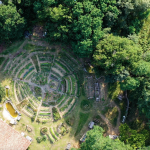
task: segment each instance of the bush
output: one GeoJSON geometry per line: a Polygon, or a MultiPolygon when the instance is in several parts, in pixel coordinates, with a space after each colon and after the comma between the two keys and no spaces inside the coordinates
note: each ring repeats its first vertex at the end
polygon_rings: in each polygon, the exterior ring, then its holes
{"type": "Polygon", "coordinates": [[[34,122],[35,119],[35,115],[31,117],[31,121],[34,122]]]}
{"type": "Polygon", "coordinates": [[[58,108],[53,107],[52,109],[53,115],[54,120],[56,121],[60,119],[61,119],[60,115],[57,109],[58,108]]]}
{"type": "Polygon", "coordinates": [[[42,135],[43,134],[47,134],[48,129],[46,128],[48,127],[43,127],[41,130],[42,135]]]}
{"type": "Polygon", "coordinates": [[[42,141],[46,141],[47,138],[45,134],[42,138],[42,141]]]}
{"type": "Polygon", "coordinates": [[[82,110],[87,111],[91,109],[92,105],[92,104],[90,100],[84,100],[82,101],[80,106],[82,110]]]}
{"type": "Polygon", "coordinates": [[[41,137],[37,137],[36,139],[38,143],[41,143],[42,142],[42,138],[41,137]]]}
{"type": "Polygon", "coordinates": [[[48,122],[44,120],[43,122],[42,120],[42,124],[46,124],[48,122]]]}
{"type": "Polygon", "coordinates": [[[72,116],[70,117],[69,117],[65,120],[66,122],[69,126],[73,126],[74,124],[75,118],[76,117],[72,116]]]}

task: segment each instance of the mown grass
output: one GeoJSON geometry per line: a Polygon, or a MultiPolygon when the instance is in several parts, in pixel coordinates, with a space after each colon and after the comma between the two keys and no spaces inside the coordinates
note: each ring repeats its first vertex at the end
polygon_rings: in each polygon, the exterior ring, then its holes
{"type": "Polygon", "coordinates": [[[80,112],[79,115],[80,120],[79,118],[79,120],[77,129],[75,133],[75,136],[79,133],[88,119],[89,115],[89,113],[84,113],[80,112]]]}

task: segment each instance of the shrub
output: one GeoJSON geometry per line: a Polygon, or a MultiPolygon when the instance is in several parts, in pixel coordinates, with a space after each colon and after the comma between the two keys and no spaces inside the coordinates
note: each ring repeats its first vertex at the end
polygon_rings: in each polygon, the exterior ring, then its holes
{"type": "Polygon", "coordinates": [[[47,138],[45,134],[42,138],[42,141],[46,141],[47,138]]]}
{"type": "Polygon", "coordinates": [[[58,108],[53,107],[52,109],[53,115],[54,120],[56,121],[60,119],[61,119],[60,115],[57,109],[58,108]]]}
{"type": "Polygon", "coordinates": [[[42,135],[43,134],[47,134],[48,129],[46,128],[48,127],[43,127],[41,130],[42,135]]]}
{"type": "Polygon", "coordinates": [[[35,115],[31,117],[31,121],[34,122],[35,119],[35,115]]]}
{"type": "Polygon", "coordinates": [[[41,143],[42,139],[41,137],[37,137],[36,139],[38,143],[41,143]]]}
{"type": "Polygon", "coordinates": [[[92,105],[92,104],[90,100],[84,100],[82,101],[80,106],[82,110],[87,111],[91,109],[92,105]]]}
{"type": "Polygon", "coordinates": [[[69,117],[65,120],[66,122],[69,126],[73,126],[75,119],[75,118],[76,117],[72,116],[70,117],[69,117]]]}
{"type": "Polygon", "coordinates": [[[42,120],[42,124],[46,124],[48,122],[44,120],[43,122],[42,120]]]}

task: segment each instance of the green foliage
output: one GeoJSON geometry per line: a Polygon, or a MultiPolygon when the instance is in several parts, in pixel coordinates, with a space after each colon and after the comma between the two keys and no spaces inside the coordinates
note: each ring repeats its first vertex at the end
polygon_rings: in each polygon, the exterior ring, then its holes
{"type": "Polygon", "coordinates": [[[148,77],[150,77],[150,62],[145,62],[147,61],[140,60],[139,62],[133,63],[133,68],[132,73],[137,76],[141,76],[144,75],[148,77]]]}
{"type": "Polygon", "coordinates": [[[24,40],[20,40],[22,41],[17,41],[12,43],[11,46],[9,43],[7,49],[5,49],[2,53],[2,54],[6,55],[10,53],[16,52],[21,45],[23,44],[24,40]]]}
{"type": "Polygon", "coordinates": [[[88,100],[82,100],[81,105],[80,106],[82,110],[87,111],[91,109],[92,105],[92,101],[88,100]]]}
{"type": "Polygon", "coordinates": [[[149,13],[149,9],[150,5],[149,6],[149,1],[138,1],[140,0],[128,1],[121,0],[117,2],[117,6],[119,9],[120,13],[115,24],[112,28],[112,30],[116,32],[121,35],[125,35],[125,36],[130,34],[137,33],[139,32],[143,25],[143,19],[147,17],[149,13]]]}
{"type": "Polygon", "coordinates": [[[73,126],[75,121],[75,117],[74,116],[70,116],[67,118],[65,118],[66,123],[70,126],[73,126]]]}
{"type": "Polygon", "coordinates": [[[25,24],[25,20],[20,15],[17,11],[15,6],[13,5],[1,5],[0,8],[0,21],[1,19],[0,26],[0,32],[1,34],[0,39],[0,43],[6,41],[8,41],[21,38],[23,36],[23,32],[22,32],[24,28],[25,24]]]}
{"type": "Polygon", "coordinates": [[[37,139],[36,137],[37,143],[41,143],[42,141],[46,141],[47,138],[45,134],[44,136],[40,137],[37,137],[37,139]]]}
{"type": "Polygon", "coordinates": [[[0,66],[2,64],[5,59],[4,57],[0,57],[0,66]]]}
{"type": "Polygon", "coordinates": [[[42,141],[46,141],[47,138],[45,134],[42,138],[42,141]]]}
{"type": "Polygon", "coordinates": [[[60,119],[61,119],[60,115],[57,109],[58,108],[53,107],[52,109],[54,121],[56,121],[60,119]]]}
{"type": "Polygon", "coordinates": [[[116,83],[109,83],[108,86],[108,97],[112,99],[116,99],[117,98],[120,91],[120,86],[119,82],[114,82],[116,83]]]}
{"type": "Polygon", "coordinates": [[[133,150],[133,148],[129,146],[131,145],[126,145],[122,142],[117,139],[115,140],[110,139],[107,135],[107,137],[104,137],[103,134],[104,130],[100,127],[98,126],[94,126],[94,129],[87,132],[86,134],[87,136],[85,142],[83,142],[80,146],[79,150],[112,150],[116,149],[125,150],[133,150]]]}
{"type": "Polygon", "coordinates": [[[36,139],[38,143],[41,143],[42,139],[41,137],[37,137],[36,139]]]}
{"type": "Polygon", "coordinates": [[[31,118],[31,121],[34,122],[36,116],[34,114],[31,118]]]}
{"type": "Polygon", "coordinates": [[[43,127],[41,130],[42,135],[43,134],[47,134],[48,130],[47,127],[43,127]]]}
{"type": "Polygon", "coordinates": [[[137,62],[141,57],[142,52],[142,48],[138,45],[137,45],[132,41],[126,38],[122,38],[117,36],[109,35],[101,41],[99,43],[96,48],[98,49],[94,52],[93,59],[94,57],[94,64],[101,67],[102,68],[104,68],[106,72],[106,74],[110,74],[117,75],[121,73],[127,67],[128,67],[135,62],[137,62]]]}
{"type": "Polygon", "coordinates": [[[138,86],[139,88],[140,82],[138,79],[134,78],[133,78],[129,76],[129,77],[126,78],[125,81],[120,83],[121,90],[125,91],[128,90],[136,89],[138,86]]]}
{"type": "Polygon", "coordinates": [[[5,96],[5,89],[0,83],[0,103],[5,96]]]}
{"type": "Polygon", "coordinates": [[[135,148],[139,148],[145,146],[145,141],[147,137],[146,135],[148,134],[146,134],[138,133],[137,130],[134,130],[130,129],[128,125],[127,124],[123,124],[119,127],[120,135],[120,140],[126,143],[126,144],[130,144],[131,146],[131,147],[135,148]]]}

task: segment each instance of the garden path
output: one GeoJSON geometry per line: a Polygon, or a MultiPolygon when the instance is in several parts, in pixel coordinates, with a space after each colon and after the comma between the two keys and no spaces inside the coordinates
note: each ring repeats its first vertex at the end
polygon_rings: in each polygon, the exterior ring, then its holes
{"type": "Polygon", "coordinates": [[[103,120],[104,120],[108,127],[108,131],[107,131],[106,135],[119,135],[119,131],[120,121],[121,113],[120,108],[116,105],[114,101],[112,101],[107,105],[112,105],[112,106],[117,108],[119,114],[118,115],[117,119],[117,123],[116,127],[113,127],[113,126],[110,122],[103,114],[99,113],[99,114],[103,120]]]}
{"type": "Polygon", "coordinates": [[[99,114],[103,120],[104,120],[108,127],[108,131],[107,131],[106,135],[118,135],[119,133],[119,129],[120,123],[121,113],[120,109],[113,100],[109,99],[107,96],[108,93],[107,88],[107,83],[106,85],[104,76],[102,76],[98,78],[98,80],[100,84],[100,90],[101,102],[100,102],[102,106],[101,109],[103,109],[107,106],[116,107],[118,111],[117,123],[115,127],[113,127],[113,126],[110,122],[104,115],[99,112],[99,114]],[[107,100],[107,105],[105,101],[102,101],[102,97],[103,98],[106,100],[107,100]]]}

